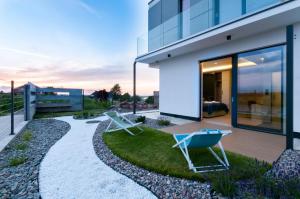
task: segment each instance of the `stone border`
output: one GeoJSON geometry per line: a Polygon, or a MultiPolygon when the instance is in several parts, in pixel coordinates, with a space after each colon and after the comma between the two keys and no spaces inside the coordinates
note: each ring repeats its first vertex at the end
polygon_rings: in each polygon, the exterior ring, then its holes
{"type": "Polygon", "coordinates": [[[40,164],[48,151],[51,147],[69,131],[70,125],[65,122],[52,119],[41,119],[29,122],[26,128],[12,140],[0,154],[0,198],[25,198],[32,199],[30,198],[38,199],[40,198],[39,189],[39,170],[40,164]],[[25,157],[27,158],[26,162],[14,167],[9,166],[9,160],[13,157],[25,157]],[[32,132],[32,139],[27,142],[23,141],[22,136],[27,129],[32,132]],[[17,150],[15,146],[22,143],[26,143],[27,147],[25,150],[17,150]]]}
{"type": "Polygon", "coordinates": [[[143,169],[121,159],[113,154],[111,150],[107,147],[102,138],[103,133],[106,127],[109,123],[109,121],[104,121],[99,124],[93,138],[93,143],[95,151],[97,155],[102,161],[113,169],[122,174],[130,178],[142,186],[143,186],[149,190],[159,198],[201,198],[205,199],[214,198],[211,193],[211,186],[207,183],[203,183],[174,177],[166,176],[153,172],[143,169]]]}

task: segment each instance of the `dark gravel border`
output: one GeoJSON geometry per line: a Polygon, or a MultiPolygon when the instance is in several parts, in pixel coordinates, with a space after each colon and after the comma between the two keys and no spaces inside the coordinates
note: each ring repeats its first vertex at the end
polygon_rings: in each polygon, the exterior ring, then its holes
{"type": "Polygon", "coordinates": [[[149,190],[159,198],[185,198],[190,199],[194,198],[205,199],[213,198],[211,195],[211,186],[206,183],[200,183],[200,182],[183,179],[167,176],[145,170],[130,163],[121,159],[113,154],[103,141],[102,136],[105,129],[109,123],[109,121],[104,121],[99,124],[93,138],[93,143],[95,151],[98,157],[106,164],[116,171],[130,178],[139,184],[143,186],[149,190]]]}
{"type": "Polygon", "coordinates": [[[0,198],[6,199],[11,198],[24,198],[29,199],[33,198],[36,199],[40,198],[38,178],[39,172],[39,167],[45,155],[52,146],[69,131],[70,127],[68,123],[52,119],[43,119],[31,121],[23,131],[24,132],[19,133],[0,154],[0,198]],[[25,157],[27,158],[26,162],[14,167],[9,166],[9,160],[13,157],[25,157]],[[32,134],[32,140],[25,142],[23,139],[23,135],[26,130],[29,130],[32,134]],[[24,150],[17,150],[16,146],[22,143],[26,143],[28,147],[24,150]]]}

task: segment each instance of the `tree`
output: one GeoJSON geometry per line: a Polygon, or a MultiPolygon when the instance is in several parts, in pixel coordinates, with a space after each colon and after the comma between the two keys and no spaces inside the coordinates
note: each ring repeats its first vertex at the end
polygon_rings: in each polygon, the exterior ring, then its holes
{"type": "Polygon", "coordinates": [[[144,101],[148,104],[154,104],[154,96],[151,96],[147,97],[148,98],[144,101]]]}
{"type": "Polygon", "coordinates": [[[131,101],[132,98],[131,95],[127,92],[121,96],[120,100],[121,102],[128,101],[126,102],[131,101]]]}
{"type": "MultiPolygon", "coordinates": [[[[135,100],[136,98],[136,102],[138,102],[142,101],[142,98],[139,96],[137,94],[135,100]]],[[[133,98],[134,100],[134,97],[133,98]]]]}
{"type": "Polygon", "coordinates": [[[120,99],[121,93],[121,88],[119,84],[115,84],[111,89],[111,91],[110,91],[112,95],[113,100],[117,100],[120,99]]]}
{"type": "Polygon", "coordinates": [[[91,96],[97,100],[102,101],[107,101],[108,99],[108,92],[104,89],[102,90],[96,91],[91,94],[91,96]]]}

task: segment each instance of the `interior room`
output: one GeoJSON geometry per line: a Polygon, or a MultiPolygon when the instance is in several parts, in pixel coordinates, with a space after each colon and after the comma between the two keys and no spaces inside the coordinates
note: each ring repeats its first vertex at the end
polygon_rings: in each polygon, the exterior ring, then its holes
{"type": "Polygon", "coordinates": [[[202,74],[202,108],[203,110],[202,115],[203,119],[205,119],[210,122],[219,123],[226,125],[231,125],[231,97],[232,65],[232,60],[231,56],[226,58],[212,60],[204,62],[201,62],[202,74]]]}

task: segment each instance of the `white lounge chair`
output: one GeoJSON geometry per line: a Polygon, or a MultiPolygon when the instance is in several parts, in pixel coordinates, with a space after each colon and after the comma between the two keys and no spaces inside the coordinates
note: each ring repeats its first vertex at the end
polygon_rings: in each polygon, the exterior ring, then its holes
{"type": "Polygon", "coordinates": [[[198,132],[196,132],[189,134],[174,134],[173,136],[176,142],[176,144],[172,148],[179,147],[183,155],[188,163],[189,169],[195,172],[200,172],[200,173],[204,172],[217,171],[225,170],[229,169],[229,163],[222,145],[221,140],[223,136],[233,133],[229,130],[220,130],[206,129],[202,129],[198,132]],[[219,165],[199,166],[195,166],[190,158],[189,151],[192,148],[208,148],[208,149],[217,160],[220,164],[219,165]],[[218,156],[212,148],[212,147],[216,145],[217,143],[223,155],[223,160],[218,156]]]}
{"type": "Polygon", "coordinates": [[[143,129],[138,126],[143,123],[134,123],[132,122],[128,119],[120,114],[116,111],[111,111],[109,112],[102,113],[106,116],[111,120],[108,126],[105,131],[106,132],[111,132],[120,130],[124,130],[131,135],[135,135],[134,133],[129,130],[129,128],[135,127],[139,129],[141,134],[142,131],[143,133],[143,129]],[[112,124],[114,124],[119,127],[110,130],[112,124]]]}

